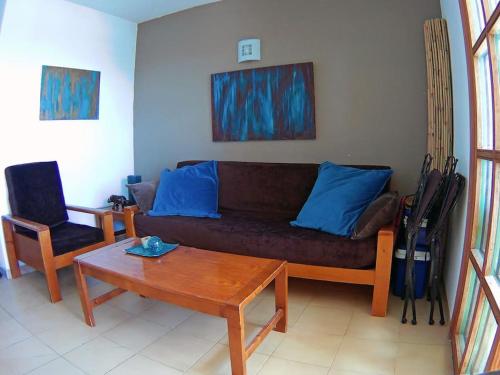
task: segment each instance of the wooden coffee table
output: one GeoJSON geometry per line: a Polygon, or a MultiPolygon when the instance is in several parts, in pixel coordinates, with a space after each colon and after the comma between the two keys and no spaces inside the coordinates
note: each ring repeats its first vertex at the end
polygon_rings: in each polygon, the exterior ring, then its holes
{"type": "Polygon", "coordinates": [[[246,374],[246,361],[271,330],[286,332],[287,320],[288,281],[286,261],[258,258],[204,250],[181,246],[177,249],[158,258],[146,258],[125,254],[124,249],[140,244],[140,239],[130,238],[74,258],[75,273],[85,320],[88,325],[95,326],[92,308],[126,291],[131,291],[143,296],[171,303],[194,310],[227,319],[232,375],[246,374]],[[275,279],[275,298],[276,312],[247,347],[245,345],[245,332],[244,307],[256,297],[256,296],[275,279]],[[119,287],[94,299],[89,298],[85,275],[93,277],[119,287]]]}

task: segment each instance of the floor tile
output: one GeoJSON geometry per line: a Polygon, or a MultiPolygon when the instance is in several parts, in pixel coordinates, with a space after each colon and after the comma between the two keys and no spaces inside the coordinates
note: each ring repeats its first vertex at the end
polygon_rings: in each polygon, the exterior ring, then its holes
{"type": "Polygon", "coordinates": [[[204,339],[216,342],[225,336],[227,332],[227,322],[224,318],[212,316],[200,313],[195,313],[175,328],[177,332],[190,335],[204,339]]]}
{"type": "Polygon", "coordinates": [[[186,371],[192,366],[206,353],[215,345],[214,342],[206,340],[182,333],[171,331],[160,339],[144,349],[141,354],[149,358],[160,362],[168,366],[182,371],[186,371]]]}
{"type": "Polygon", "coordinates": [[[32,336],[30,332],[28,331],[15,320],[11,318],[7,318],[0,321],[0,331],[1,335],[0,344],[0,349],[4,348],[8,346],[24,340],[32,336]]]}
{"type": "Polygon", "coordinates": [[[99,337],[91,341],[64,355],[64,357],[74,365],[91,375],[97,375],[104,374],[112,369],[132,356],[134,352],[103,337],[99,337]]]}
{"type": "Polygon", "coordinates": [[[339,348],[342,341],[342,336],[327,335],[316,333],[305,333],[301,330],[294,328],[289,331],[286,336],[273,354],[274,357],[310,364],[326,367],[331,367],[336,353],[339,348]]]}
{"type": "MultiPolygon", "coordinates": [[[[271,355],[287,335],[280,332],[275,331],[271,331],[259,345],[256,350],[257,353],[271,355]]],[[[245,323],[245,334],[246,344],[247,346],[258,333],[259,333],[263,326],[256,325],[251,323],[245,323]]],[[[218,343],[229,346],[227,333],[218,343]]]]}
{"type": "MultiPolygon", "coordinates": [[[[196,363],[187,373],[190,375],[231,375],[231,365],[228,346],[217,344],[196,363]]],[[[269,356],[254,352],[247,361],[247,369],[248,375],[257,374],[269,356]]]]}
{"type": "Polygon", "coordinates": [[[109,304],[115,307],[123,310],[131,314],[139,314],[146,310],[151,308],[159,302],[152,299],[146,298],[141,297],[135,293],[127,292],[109,301],[109,304]]]}
{"type": "Polygon", "coordinates": [[[29,375],[85,375],[85,373],[81,370],[71,364],[63,358],[60,357],[55,360],[48,363],[40,367],[29,373],[29,375]]]}
{"type": "Polygon", "coordinates": [[[150,344],[165,334],[169,330],[167,328],[140,318],[134,318],[126,321],[104,333],[102,336],[107,338],[120,345],[132,350],[132,351],[137,352],[150,344]]]}
{"type": "Polygon", "coordinates": [[[449,345],[431,345],[409,344],[402,343],[399,346],[396,362],[396,375],[438,374],[447,375],[452,374],[451,349],[449,345]]]}
{"type": "Polygon", "coordinates": [[[190,310],[167,303],[159,303],[139,315],[141,318],[166,327],[169,328],[174,328],[194,314],[193,310],[190,310]]]}
{"type": "Polygon", "coordinates": [[[182,372],[172,368],[166,366],[156,361],[150,359],[141,355],[136,355],[131,358],[127,360],[107,373],[110,375],[177,375],[181,375],[182,372]]]}
{"type": "Polygon", "coordinates": [[[364,339],[394,341],[398,341],[399,337],[400,322],[396,318],[388,316],[386,317],[376,317],[372,316],[367,312],[365,313],[355,312],[349,324],[346,336],[362,339],[364,339]]]}
{"type": "Polygon", "coordinates": [[[3,374],[24,374],[57,358],[57,354],[52,350],[36,338],[32,337],[0,350],[0,367],[3,374]]]}
{"type": "Polygon", "coordinates": [[[448,324],[441,326],[437,321],[434,325],[430,325],[425,321],[421,321],[416,326],[409,323],[405,324],[400,324],[399,333],[399,341],[404,343],[425,344],[446,344],[450,345],[449,334],[450,328],[448,324]]]}
{"type": "MultiPolygon", "coordinates": [[[[265,325],[272,317],[275,313],[275,304],[274,299],[268,298],[262,298],[252,310],[247,314],[245,318],[248,322],[259,325],[265,325]]],[[[303,312],[306,306],[298,305],[288,305],[288,325],[293,326],[297,321],[303,312]]]]}
{"type": "Polygon", "coordinates": [[[352,313],[343,309],[329,308],[318,306],[309,305],[304,311],[294,326],[296,328],[304,331],[335,335],[344,335],[346,332],[352,316],[352,313]]]}
{"type": "Polygon", "coordinates": [[[359,339],[345,337],[336,355],[332,368],[335,370],[346,370],[358,372],[366,374],[394,374],[397,353],[399,344],[388,341],[363,340],[359,339]]]}
{"type": "Polygon", "coordinates": [[[262,369],[259,373],[259,375],[321,375],[327,375],[328,371],[328,367],[323,367],[291,361],[279,358],[271,357],[264,365],[262,369]]]}

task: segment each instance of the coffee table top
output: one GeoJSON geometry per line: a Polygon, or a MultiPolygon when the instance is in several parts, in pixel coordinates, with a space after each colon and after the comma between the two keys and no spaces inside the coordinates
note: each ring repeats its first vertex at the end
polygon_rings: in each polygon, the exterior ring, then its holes
{"type": "Polygon", "coordinates": [[[100,275],[105,274],[139,285],[158,290],[161,293],[167,293],[200,302],[202,301],[221,306],[229,305],[234,306],[244,305],[271,282],[274,278],[286,265],[286,261],[245,256],[206,250],[182,246],[158,258],[146,258],[124,253],[125,249],[140,244],[140,240],[136,238],[130,238],[79,256],[74,259],[81,267],[100,275]]]}

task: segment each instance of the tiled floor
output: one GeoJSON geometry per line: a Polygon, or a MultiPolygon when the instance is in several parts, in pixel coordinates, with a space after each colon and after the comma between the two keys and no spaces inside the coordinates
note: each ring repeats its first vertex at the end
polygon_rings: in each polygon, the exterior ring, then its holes
{"type": "MultiPolygon", "coordinates": [[[[79,302],[71,267],[59,273],[64,300],[56,304],[49,304],[43,276],[35,271],[15,280],[0,279],[0,374],[11,374],[131,374],[166,375],[173,374],[230,374],[225,320],[143,298],[127,293],[95,309],[96,327],[90,328],[83,323],[79,302]]],[[[389,316],[383,319],[369,316],[371,289],[365,287],[291,279],[289,294],[289,330],[287,334],[272,332],[251,357],[247,365],[249,374],[324,375],[387,374],[451,374],[451,349],[447,338],[448,327],[426,325],[427,304],[422,300],[418,304],[419,322],[418,326],[400,325],[401,300],[391,296],[389,316]]],[[[274,308],[273,289],[267,288],[246,310],[248,335],[255,334],[260,326],[271,317],[274,308]]],[[[109,285],[89,279],[92,294],[99,294],[109,289],[109,285]]]]}

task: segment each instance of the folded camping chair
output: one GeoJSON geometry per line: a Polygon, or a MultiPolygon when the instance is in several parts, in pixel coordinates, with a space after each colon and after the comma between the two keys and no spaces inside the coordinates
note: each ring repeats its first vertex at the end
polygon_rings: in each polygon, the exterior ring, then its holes
{"type": "Polygon", "coordinates": [[[427,241],[431,244],[430,248],[431,256],[431,265],[429,279],[429,287],[428,292],[431,305],[429,317],[429,324],[433,326],[434,322],[433,317],[436,299],[438,303],[440,314],[440,324],[444,326],[445,322],[441,294],[442,266],[444,255],[441,242],[445,231],[449,216],[456,204],[465,184],[465,179],[462,175],[455,173],[456,164],[458,160],[453,157],[449,157],[446,164],[439,196],[435,210],[436,213],[433,218],[427,237],[427,241]]]}
{"type": "Polygon", "coordinates": [[[436,199],[442,180],[442,176],[440,171],[436,169],[429,172],[432,158],[428,153],[424,159],[418,186],[407,222],[406,233],[406,260],[405,283],[404,304],[401,322],[406,324],[407,320],[406,316],[409,299],[412,305],[412,324],[416,324],[416,312],[414,288],[415,284],[414,259],[418,232],[424,220],[429,213],[436,199]]]}

